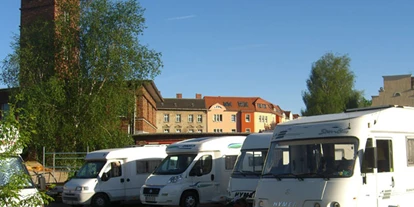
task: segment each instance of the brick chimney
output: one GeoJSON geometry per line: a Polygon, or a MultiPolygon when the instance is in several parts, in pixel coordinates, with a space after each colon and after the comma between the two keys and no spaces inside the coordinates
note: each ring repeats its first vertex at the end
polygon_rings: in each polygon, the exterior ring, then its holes
{"type": "Polygon", "coordinates": [[[202,99],[202,94],[196,93],[195,98],[198,99],[202,99]]]}
{"type": "Polygon", "coordinates": [[[182,94],[181,93],[177,93],[176,96],[177,99],[181,99],[182,98],[182,94]]]}

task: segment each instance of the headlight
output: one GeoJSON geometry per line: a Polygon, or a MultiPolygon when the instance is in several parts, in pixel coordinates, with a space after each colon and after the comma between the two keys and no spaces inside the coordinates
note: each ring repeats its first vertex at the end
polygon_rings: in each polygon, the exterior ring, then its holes
{"type": "Polygon", "coordinates": [[[179,182],[182,178],[182,175],[178,175],[176,176],[172,176],[168,181],[168,183],[175,183],[179,182]]]}
{"type": "Polygon", "coordinates": [[[315,202],[314,205],[314,207],[321,207],[321,205],[317,202],[315,202]]]}
{"type": "Polygon", "coordinates": [[[77,186],[75,190],[78,191],[89,190],[89,187],[85,186],[77,186]]]}

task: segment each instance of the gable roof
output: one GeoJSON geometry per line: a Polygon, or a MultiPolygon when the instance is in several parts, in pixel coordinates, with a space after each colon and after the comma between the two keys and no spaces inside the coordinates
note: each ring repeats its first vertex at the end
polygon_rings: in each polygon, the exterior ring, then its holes
{"type": "Polygon", "coordinates": [[[157,102],[156,105],[158,110],[203,110],[207,110],[206,107],[205,103],[203,99],[197,99],[177,98],[164,98],[164,102],[157,102]]]}

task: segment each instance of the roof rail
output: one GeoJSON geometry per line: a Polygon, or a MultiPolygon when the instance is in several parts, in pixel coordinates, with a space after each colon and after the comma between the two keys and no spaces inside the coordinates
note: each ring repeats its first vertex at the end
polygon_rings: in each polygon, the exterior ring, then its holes
{"type": "Polygon", "coordinates": [[[384,105],[380,106],[375,106],[365,107],[359,108],[347,109],[344,111],[345,113],[350,112],[364,111],[373,110],[389,108],[395,107],[396,108],[404,108],[404,106],[396,105],[384,105]]]}

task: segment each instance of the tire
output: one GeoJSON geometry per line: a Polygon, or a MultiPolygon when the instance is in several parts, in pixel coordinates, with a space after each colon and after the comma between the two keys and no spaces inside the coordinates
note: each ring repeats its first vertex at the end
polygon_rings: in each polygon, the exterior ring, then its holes
{"type": "Polygon", "coordinates": [[[180,207],[197,207],[199,206],[198,201],[199,203],[198,196],[195,192],[187,191],[189,192],[184,192],[181,197],[180,202],[180,207]]]}
{"type": "Polygon", "coordinates": [[[108,197],[107,196],[107,195],[101,193],[99,194],[94,195],[91,202],[91,206],[94,207],[108,207],[110,206],[110,202],[108,197]]]}

